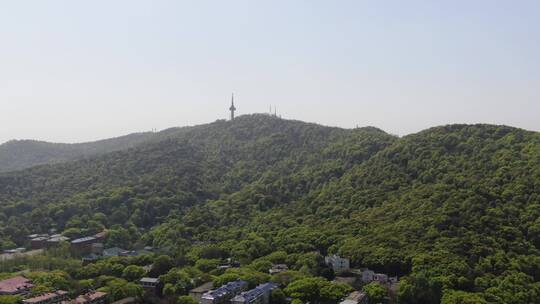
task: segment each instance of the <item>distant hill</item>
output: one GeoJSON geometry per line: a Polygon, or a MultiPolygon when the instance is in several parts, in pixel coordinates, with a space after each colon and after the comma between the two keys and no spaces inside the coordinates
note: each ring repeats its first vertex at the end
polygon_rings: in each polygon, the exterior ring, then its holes
{"type": "Polygon", "coordinates": [[[354,267],[369,267],[401,278],[398,295],[401,303],[540,303],[540,134],[506,126],[484,125],[452,125],[436,127],[400,139],[373,127],[350,129],[335,128],[263,115],[244,115],[233,121],[220,121],[188,128],[174,129],[131,148],[64,163],[0,174],[0,249],[24,243],[26,234],[55,228],[73,235],[88,235],[106,227],[115,238],[111,245],[127,247],[138,244],[175,248],[177,261],[185,261],[190,253],[206,250],[224,252],[246,265],[277,251],[285,252],[294,270],[320,275],[305,254],[336,252],[350,258],[354,267]]]}
{"type": "Polygon", "coordinates": [[[31,140],[13,140],[0,145],[0,172],[16,171],[40,165],[60,163],[104,154],[115,151],[131,148],[154,137],[158,133],[148,132],[136,133],[124,136],[103,140],[91,142],[74,144],[54,143],[31,140]]]}

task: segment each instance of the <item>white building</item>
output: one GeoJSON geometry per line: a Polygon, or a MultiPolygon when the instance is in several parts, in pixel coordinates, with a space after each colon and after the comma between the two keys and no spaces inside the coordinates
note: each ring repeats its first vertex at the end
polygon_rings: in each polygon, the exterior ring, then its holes
{"type": "Polygon", "coordinates": [[[325,257],[325,261],[327,265],[331,267],[334,271],[336,273],[337,273],[350,270],[350,264],[349,259],[343,258],[335,254],[334,255],[325,257]]]}

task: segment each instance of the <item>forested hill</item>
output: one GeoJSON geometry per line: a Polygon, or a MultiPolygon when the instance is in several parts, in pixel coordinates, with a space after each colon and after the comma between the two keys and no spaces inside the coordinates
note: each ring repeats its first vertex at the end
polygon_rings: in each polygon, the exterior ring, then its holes
{"type": "Polygon", "coordinates": [[[245,115],[233,121],[219,121],[205,125],[171,131],[166,138],[132,148],[74,162],[40,167],[0,175],[0,236],[2,249],[24,242],[24,235],[55,227],[72,237],[91,234],[108,227],[112,236],[108,245],[127,247],[143,244],[176,249],[174,257],[179,265],[204,245],[241,261],[245,265],[278,251],[287,253],[299,270],[318,274],[311,253],[337,252],[350,258],[355,267],[366,267],[402,276],[399,294],[402,303],[440,303],[443,298],[465,303],[539,303],[540,292],[540,134],[510,127],[487,125],[453,125],[434,128],[399,139],[375,128],[341,129],[276,118],[266,115],[245,115]]]}
{"type": "Polygon", "coordinates": [[[131,148],[151,138],[155,133],[149,132],[144,133],[137,133],[110,139],[86,143],[72,144],[53,143],[33,140],[13,140],[0,145],[0,172],[4,172],[20,170],[39,165],[65,162],[98,155],[120,150],[131,148]]]}

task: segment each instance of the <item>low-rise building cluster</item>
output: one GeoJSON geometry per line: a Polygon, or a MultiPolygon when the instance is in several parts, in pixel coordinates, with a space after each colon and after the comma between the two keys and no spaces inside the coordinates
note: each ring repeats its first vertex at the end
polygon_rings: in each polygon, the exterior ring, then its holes
{"type": "Polygon", "coordinates": [[[270,282],[268,283],[262,284],[251,290],[242,293],[236,296],[231,300],[231,304],[269,304],[272,290],[273,290],[279,286],[274,283],[270,282]]]}
{"type": "Polygon", "coordinates": [[[68,293],[67,291],[59,290],[34,296],[29,296],[31,290],[34,286],[30,280],[22,276],[18,276],[0,281],[0,295],[15,295],[23,297],[22,303],[25,304],[100,304],[106,304],[107,295],[106,293],[97,291],[92,291],[79,296],[74,299],[69,299],[68,293]]]}
{"type": "Polygon", "coordinates": [[[269,304],[272,290],[273,290],[279,286],[277,284],[270,282],[262,284],[248,291],[248,283],[241,280],[230,282],[216,289],[209,289],[213,285],[207,283],[196,288],[190,291],[190,295],[202,304],[269,304]]]}
{"type": "Polygon", "coordinates": [[[232,298],[244,291],[248,289],[248,283],[241,280],[230,282],[216,289],[208,291],[202,295],[200,303],[203,304],[222,304],[229,303],[232,298]]]}
{"type": "Polygon", "coordinates": [[[23,300],[22,302],[25,304],[53,304],[68,300],[68,292],[62,290],[58,290],[58,291],[47,293],[23,300]]]}

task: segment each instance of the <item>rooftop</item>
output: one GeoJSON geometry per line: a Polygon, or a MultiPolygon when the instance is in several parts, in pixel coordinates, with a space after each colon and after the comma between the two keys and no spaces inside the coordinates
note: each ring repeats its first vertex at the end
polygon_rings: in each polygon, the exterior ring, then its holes
{"type": "Polygon", "coordinates": [[[69,303],[76,304],[84,304],[97,299],[107,296],[107,294],[103,292],[95,291],[97,292],[92,292],[82,295],[78,296],[75,300],[70,301],[69,303]]]}
{"type": "Polygon", "coordinates": [[[197,293],[206,292],[212,289],[213,287],[213,282],[207,282],[195,288],[190,291],[191,292],[197,293]]]}
{"type": "Polygon", "coordinates": [[[278,285],[274,283],[266,283],[260,285],[253,289],[246,292],[244,292],[240,295],[236,296],[233,300],[233,301],[244,302],[250,302],[254,299],[276,288],[278,285]]]}
{"type": "Polygon", "coordinates": [[[82,243],[94,240],[95,240],[97,239],[93,236],[87,236],[89,237],[85,237],[73,240],[71,243],[74,244],[82,243]]]}
{"type": "Polygon", "coordinates": [[[12,278],[0,281],[0,293],[4,293],[11,294],[15,293],[32,288],[34,286],[29,279],[26,278],[21,276],[17,276],[12,278]]]}
{"type": "Polygon", "coordinates": [[[37,303],[51,299],[52,299],[63,296],[68,294],[68,292],[61,290],[58,291],[50,293],[48,293],[38,296],[24,300],[23,299],[23,303],[37,303]]]}
{"type": "Polygon", "coordinates": [[[248,285],[248,283],[244,281],[240,280],[236,280],[238,281],[229,282],[226,284],[214,290],[209,291],[203,295],[203,297],[210,298],[218,298],[226,295],[232,293],[236,292],[243,287],[248,285]]]}

